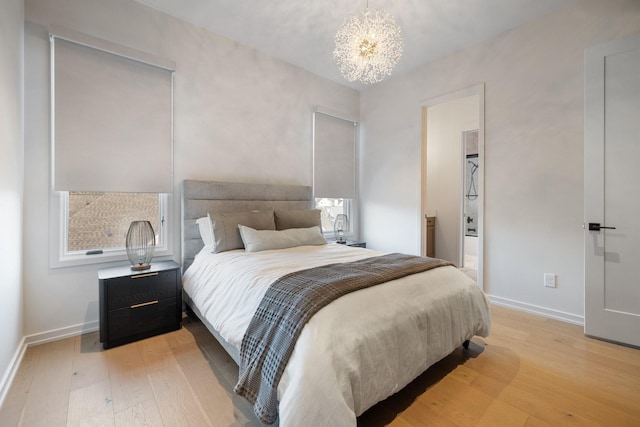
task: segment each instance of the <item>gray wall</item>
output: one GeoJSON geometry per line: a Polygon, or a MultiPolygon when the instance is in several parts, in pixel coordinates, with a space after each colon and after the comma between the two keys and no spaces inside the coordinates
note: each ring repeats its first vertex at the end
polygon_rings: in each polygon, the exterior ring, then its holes
{"type": "Polygon", "coordinates": [[[585,47],[640,32],[640,2],[636,0],[578,0],[574,5],[442,59],[403,76],[398,75],[363,92],[361,96],[362,147],[361,178],[361,229],[369,247],[419,254],[420,230],[420,107],[422,101],[485,81],[485,289],[495,301],[577,322],[583,320],[583,56],[585,47]],[[544,272],[557,273],[558,285],[556,289],[542,287],[544,272]]]}
{"type": "Polygon", "coordinates": [[[48,230],[49,188],[48,25],[55,24],[174,60],[177,68],[175,79],[175,120],[173,224],[174,259],[180,260],[179,185],[183,179],[210,179],[273,183],[312,184],[312,110],[317,105],[358,117],[360,95],[355,91],[176,19],[131,0],[27,0],[25,41],[26,93],[25,221],[29,225],[25,233],[25,255],[30,261],[25,273],[25,335],[37,334],[32,339],[45,339],[97,326],[98,312],[97,266],[50,269],[48,265],[48,247],[44,240],[48,230]]]}
{"type": "MultiPolygon", "coordinates": [[[[175,103],[175,196],[173,202],[174,258],[179,260],[179,184],[184,178],[303,184],[311,184],[311,110],[316,105],[362,117],[361,182],[363,236],[370,247],[419,254],[420,228],[420,102],[480,82],[486,82],[485,287],[496,300],[580,321],[583,311],[582,262],[583,48],[640,31],[640,2],[633,0],[580,0],[568,8],[402,76],[397,75],[362,94],[148,8],[132,0],[26,0],[25,90],[24,257],[29,262],[24,274],[24,332],[21,327],[20,240],[14,237],[8,261],[11,268],[3,272],[0,300],[3,324],[13,325],[0,341],[0,369],[7,365],[22,334],[44,339],[98,326],[96,266],[50,269],[48,265],[49,155],[48,66],[47,26],[53,23],[177,61],[175,103]],[[558,289],[542,287],[542,272],[558,273],[558,289]]],[[[0,141],[13,157],[2,157],[2,186],[6,185],[14,207],[3,211],[3,223],[14,236],[21,224],[21,118],[15,116],[14,106],[20,102],[21,1],[12,0],[0,19],[11,36],[2,38],[2,65],[11,64],[0,80],[0,108],[14,111],[0,141]]]]}
{"type": "Polygon", "coordinates": [[[0,334],[0,400],[6,391],[7,381],[12,362],[19,349],[23,333],[22,268],[23,165],[24,140],[23,135],[23,51],[24,5],[22,0],[8,0],[3,2],[0,17],[0,209],[0,323],[2,330],[0,334]]]}

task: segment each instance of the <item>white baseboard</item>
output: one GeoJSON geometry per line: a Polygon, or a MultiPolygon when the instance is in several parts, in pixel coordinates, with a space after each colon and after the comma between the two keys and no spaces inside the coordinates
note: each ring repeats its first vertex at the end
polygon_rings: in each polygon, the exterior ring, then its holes
{"type": "Polygon", "coordinates": [[[99,329],[99,321],[93,321],[87,323],[79,324],[53,330],[36,334],[25,336],[24,341],[27,346],[46,343],[47,342],[55,341],[95,331],[99,329]]]}
{"type": "Polygon", "coordinates": [[[0,383],[0,408],[2,406],[14,379],[27,348],[30,346],[59,340],[95,331],[99,329],[99,321],[90,322],[53,330],[23,337],[0,383]]]}
{"type": "Polygon", "coordinates": [[[584,316],[560,311],[517,301],[492,295],[488,295],[492,304],[530,313],[562,321],[580,326],[584,326],[584,316]]]}
{"type": "Polygon", "coordinates": [[[23,337],[15,352],[13,357],[0,383],[0,408],[2,406],[17,372],[23,357],[26,350],[25,339],[23,337]]]}

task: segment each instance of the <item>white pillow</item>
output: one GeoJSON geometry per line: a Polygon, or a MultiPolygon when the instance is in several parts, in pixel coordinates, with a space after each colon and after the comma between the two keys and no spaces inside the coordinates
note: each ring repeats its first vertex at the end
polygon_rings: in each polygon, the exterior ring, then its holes
{"type": "Polygon", "coordinates": [[[315,226],[310,228],[290,229],[278,231],[272,230],[256,230],[242,225],[238,225],[239,229],[245,248],[245,252],[256,252],[274,249],[282,249],[306,245],[319,245],[327,243],[321,232],[319,227],[315,226]]]}
{"type": "Polygon", "coordinates": [[[307,228],[292,228],[284,230],[281,230],[281,232],[299,241],[301,245],[318,245],[327,244],[327,242],[323,235],[319,226],[314,226],[307,228]]]}
{"type": "Polygon", "coordinates": [[[210,216],[207,213],[207,217],[203,217],[196,220],[199,229],[200,235],[206,247],[211,247],[212,250],[215,244],[213,233],[213,229],[210,216]]]}

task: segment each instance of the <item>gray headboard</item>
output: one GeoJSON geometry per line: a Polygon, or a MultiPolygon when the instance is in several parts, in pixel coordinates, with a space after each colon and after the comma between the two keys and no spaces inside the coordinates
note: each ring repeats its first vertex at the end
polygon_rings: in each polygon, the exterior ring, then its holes
{"type": "Polygon", "coordinates": [[[183,273],[191,264],[196,254],[202,249],[203,245],[196,222],[198,218],[206,216],[210,212],[238,212],[263,209],[287,209],[292,210],[313,208],[311,186],[266,184],[237,183],[210,181],[184,180],[182,187],[182,253],[183,273]]]}

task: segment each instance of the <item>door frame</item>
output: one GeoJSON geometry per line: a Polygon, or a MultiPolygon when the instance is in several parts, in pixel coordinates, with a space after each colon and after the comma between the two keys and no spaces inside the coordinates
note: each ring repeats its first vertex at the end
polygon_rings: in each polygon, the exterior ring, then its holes
{"type": "MultiPolygon", "coordinates": [[[[420,249],[422,257],[426,255],[426,221],[427,209],[426,205],[427,185],[427,142],[428,108],[440,104],[471,96],[477,95],[479,112],[478,121],[478,160],[480,172],[478,176],[478,260],[477,283],[480,288],[484,290],[484,190],[485,152],[484,148],[485,142],[485,121],[484,102],[485,84],[482,82],[468,87],[421,101],[421,185],[421,206],[420,215],[421,245],[420,249]]],[[[460,246],[462,249],[464,242],[464,233],[460,233],[460,246]]],[[[463,203],[462,196],[459,203],[463,203]]]]}

